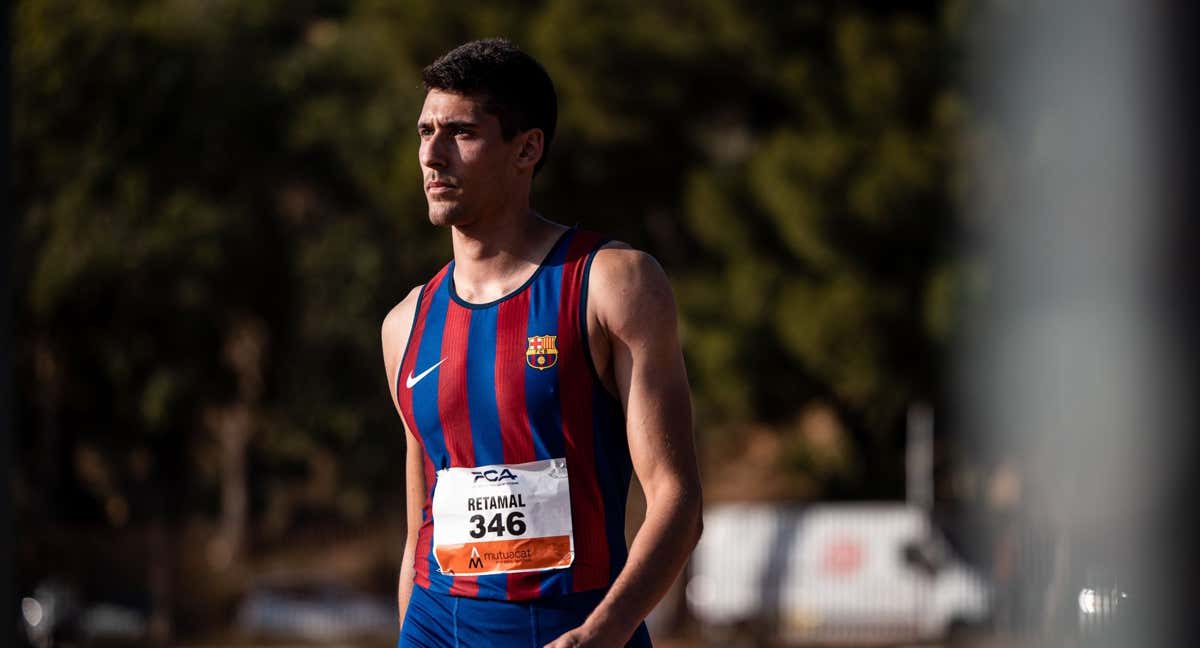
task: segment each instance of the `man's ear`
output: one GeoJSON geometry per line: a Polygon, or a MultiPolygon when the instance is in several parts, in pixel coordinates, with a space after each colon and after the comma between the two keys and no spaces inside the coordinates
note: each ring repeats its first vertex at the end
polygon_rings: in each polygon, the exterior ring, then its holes
{"type": "Polygon", "coordinates": [[[541,158],[543,153],[544,141],[544,134],[542,130],[538,128],[533,128],[517,135],[521,140],[521,145],[516,162],[518,167],[523,169],[526,168],[533,169],[541,158]]]}

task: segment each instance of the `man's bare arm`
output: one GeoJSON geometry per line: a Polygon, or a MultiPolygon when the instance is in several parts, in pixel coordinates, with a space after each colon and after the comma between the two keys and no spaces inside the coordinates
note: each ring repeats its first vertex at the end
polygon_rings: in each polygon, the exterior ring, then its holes
{"type": "MultiPolygon", "coordinates": [[[[400,418],[406,434],[406,478],[405,482],[407,514],[406,541],[399,578],[397,596],[399,625],[402,627],[413,585],[417,537],[421,522],[421,510],[425,496],[425,482],[422,463],[422,449],[418,443],[400,418]]],[[[397,375],[412,324],[420,291],[419,287],[412,290],[407,297],[389,312],[383,323],[381,334],[385,367],[391,396],[398,413],[400,412],[396,393],[397,375]]]]}
{"type": "Polygon", "coordinates": [[[412,434],[406,432],[407,447],[406,458],[406,481],[407,527],[406,539],[399,579],[397,597],[399,627],[403,627],[404,619],[412,591],[415,574],[415,559],[419,531],[422,521],[421,511],[425,498],[426,488],[422,462],[422,449],[412,434]]]}
{"type": "Polygon", "coordinates": [[[629,446],[634,469],[647,497],[646,517],[631,546],[627,563],[605,597],[582,626],[551,642],[547,648],[564,648],[588,646],[623,646],[676,579],[701,534],[701,490],[692,432],[690,394],[678,337],[675,304],[667,278],[656,262],[646,254],[629,249],[602,249],[594,260],[591,271],[589,303],[610,342],[613,377],[626,417],[629,446]]]}

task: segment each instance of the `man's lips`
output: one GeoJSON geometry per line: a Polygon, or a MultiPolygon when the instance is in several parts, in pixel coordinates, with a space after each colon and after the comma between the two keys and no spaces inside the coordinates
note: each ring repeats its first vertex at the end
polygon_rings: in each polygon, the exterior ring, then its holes
{"type": "Polygon", "coordinates": [[[426,190],[430,193],[440,193],[458,188],[455,184],[443,181],[433,181],[426,184],[426,190]]]}

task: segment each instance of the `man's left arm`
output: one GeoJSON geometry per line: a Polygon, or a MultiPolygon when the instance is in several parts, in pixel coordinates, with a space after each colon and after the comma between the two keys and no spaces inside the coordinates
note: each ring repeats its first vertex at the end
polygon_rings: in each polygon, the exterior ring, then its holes
{"type": "Polygon", "coordinates": [[[667,277],[655,260],[647,254],[627,248],[606,248],[597,253],[591,268],[589,305],[611,345],[610,362],[618,395],[625,412],[629,446],[633,467],[645,493],[647,506],[645,519],[631,545],[627,563],[600,604],[581,626],[550,643],[547,648],[623,646],[677,578],[701,534],[701,489],[693,437],[690,393],[678,336],[675,304],[667,277]]]}

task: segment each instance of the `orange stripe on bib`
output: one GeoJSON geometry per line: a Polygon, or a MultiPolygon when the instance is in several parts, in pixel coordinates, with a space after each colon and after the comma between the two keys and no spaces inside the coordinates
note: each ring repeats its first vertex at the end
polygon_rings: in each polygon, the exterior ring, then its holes
{"type": "Polygon", "coordinates": [[[437,559],[443,572],[458,575],[479,575],[493,573],[506,573],[550,569],[569,566],[573,560],[570,535],[523,539],[490,541],[453,545],[441,545],[436,547],[437,559]]]}

